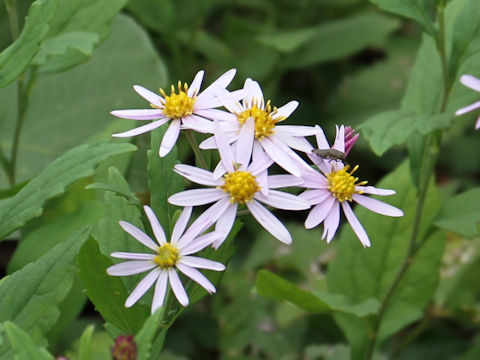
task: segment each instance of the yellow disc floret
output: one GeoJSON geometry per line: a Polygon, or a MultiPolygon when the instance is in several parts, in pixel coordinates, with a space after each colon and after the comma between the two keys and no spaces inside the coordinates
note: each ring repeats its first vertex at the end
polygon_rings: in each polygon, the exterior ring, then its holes
{"type": "Polygon", "coordinates": [[[154,261],[160,268],[168,270],[169,269],[176,265],[179,259],[179,250],[174,246],[169,243],[166,243],[158,249],[157,254],[154,259],[154,261]]]}
{"type": "Polygon", "coordinates": [[[171,92],[170,96],[167,96],[164,90],[160,88],[160,94],[164,97],[165,101],[163,109],[163,114],[167,117],[171,119],[178,119],[193,113],[193,107],[195,103],[196,99],[196,95],[190,97],[187,95],[188,91],[188,85],[185,83],[182,90],[182,85],[179,80],[178,85],[178,94],[172,84],[171,88],[171,92]]]}
{"type": "Polygon", "coordinates": [[[237,202],[235,203],[243,204],[249,201],[253,198],[255,193],[261,189],[256,180],[256,177],[249,172],[245,171],[238,170],[232,173],[227,173],[224,177],[224,185],[220,187],[230,195],[230,200],[232,203],[237,202]]]}
{"type": "Polygon", "coordinates": [[[249,109],[245,110],[237,115],[237,119],[239,123],[243,125],[247,120],[248,118],[253,117],[255,124],[255,138],[259,140],[263,138],[272,135],[275,125],[280,121],[285,119],[281,117],[278,117],[275,119],[272,118],[272,113],[276,113],[277,109],[271,107],[270,101],[267,101],[263,110],[261,105],[260,107],[254,102],[249,109]]]}
{"type": "Polygon", "coordinates": [[[327,180],[331,193],[341,202],[346,201],[344,200],[352,201],[353,194],[358,193],[363,193],[362,191],[356,190],[356,185],[363,185],[367,184],[367,180],[356,184],[358,178],[353,176],[353,173],[360,167],[357,165],[348,173],[349,165],[347,165],[342,169],[337,171],[333,171],[327,174],[327,180]]]}

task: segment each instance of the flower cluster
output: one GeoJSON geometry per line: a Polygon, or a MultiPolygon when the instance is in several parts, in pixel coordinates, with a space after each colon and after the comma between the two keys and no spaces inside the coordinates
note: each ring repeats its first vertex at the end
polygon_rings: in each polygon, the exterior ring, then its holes
{"type": "Polygon", "coordinates": [[[285,244],[291,244],[292,238],[287,228],[269,209],[296,210],[311,209],[305,221],[305,228],[313,228],[323,223],[324,232],[321,239],[331,242],[340,223],[340,207],[364,247],[370,246],[369,238],[353,211],[350,203],[355,202],[370,210],[384,215],[397,217],[404,215],[400,209],[364,195],[393,195],[395,191],[366,186],[366,181],[359,182],[354,175],[359,165],[352,167],[344,162],[359,136],[351,127],[338,126],[334,144],[331,148],[321,127],[282,125],[298,106],[298,101],[291,101],[277,109],[265,100],[260,86],[255,80],[247,79],[242,89],[231,92],[226,89],[236,73],[232,68],[203,91],[199,92],[203,76],[203,70],[196,75],[191,85],[178,83],[177,90],[173,85],[169,96],[161,89],[160,96],[138,85],[133,88],[150,103],[152,109],[124,110],[113,111],[112,115],[135,120],[154,120],[148,124],[114,136],[133,136],[152,130],[170,121],[159,150],[160,157],[167,155],[175,144],[182,128],[212,135],[200,143],[200,149],[217,149],[220,157],[219,165],[210,170],[183,164],[176,165],[174,171],[192,182],[205,187],[183,191],[170,196],[169,203],[185,207],[174,228],[170,242],[166,238],[161,226],[150,207],[144,207],[157,242],[132,225],[122,221],[120,227],[154,252],[153,254],[113,253],[113,257],[131,260],[109,267],[108,274],[116,276],[130,275],[150,271],[140,282],[127,299],[126,306],[131,306],[156,282],[152,306],[152,312],[163,305],[168,283],[180,304],[187,306],[188,298],[177,272],[181,272],[211,293],[215,292],[215,287],[196,269],[224,270],[224,264],[190,255],[210,245],[217,249],[223,243],[230,231],[240,209],[252,215],[266,231],[285,244]],[[194,206],[210,205],[186,230],[194,206]],[[278,189],[297,186],[305,190],[298,196],[278,189]],[[275,163],[287,173],[270,175],[269,168],[275,163]],[[315,135],[317,144],[316,150],[307,138],[315,135]],[[213,226],[213,231],[205,232],[213,226]]]}

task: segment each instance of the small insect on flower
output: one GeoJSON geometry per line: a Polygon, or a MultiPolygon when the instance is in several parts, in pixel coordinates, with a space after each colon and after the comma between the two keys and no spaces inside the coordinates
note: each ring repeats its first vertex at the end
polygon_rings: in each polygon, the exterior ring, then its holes
{"type": "Polygon", "coordinates": [[[331,148],[333,149],[314,149],[313,152],[320,157],[324,159],[333,160],[345,161],[345,154],[344,152],[331,148]]]}

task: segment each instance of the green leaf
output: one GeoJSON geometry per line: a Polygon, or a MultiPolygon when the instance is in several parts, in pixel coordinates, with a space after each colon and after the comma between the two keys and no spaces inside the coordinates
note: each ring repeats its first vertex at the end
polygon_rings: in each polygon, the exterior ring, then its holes
{"type": "MultiPolygon", "coordinates": [[[[383,300],[400,268],[408,250],[411,231],[415,216],[416,188],[412,186],[408,169],[408,163],[404,163],[378,184],[379,188],[396,189],[397,195],[383,200],[403,210],[405,214],[402,218],[383,217],[364,208],[356,207],[355,213],[371,239],[372,247],[367,249],[363,248],[348,224],[344,227],[338,240],[338,256],[329,266],[327,278],[329,291],[345,295],[353,304],[373,298],[383,300]]],[[[432,221],[440,206],[440,198],[431,182],[422,213],[422,221],[418,238],[423,244],[402,279],[385,312],[379,335],[380,340],[420,317],[423,309],[430,300],[438,284],[439,278],[439,267],[443,252],[445,237],[443,232],[427,232],[432,221]]],[[[368,323],[359,328],[359,320],[343,315],[339,323],[350,340],[356,354],[364,351],[362,338],[368,340],[370,328],[368,323]]]]}
{"type": "Polygon", "coordinates": [[[16,229],[22,226],[29,220],[40,215],[43,210],[43,205],[47,200],[64,192],[66,187],[76,180],[93,174],[96,166],[102,161],[111,156],[135,150],[136,148],[130,144],[104,144],[85,145],[81,145],[69,151],[46,167],[40,174],[33,179],[12,198],[0,202],[0,217],[2,221],[0,225],[0,241],[16,229]]]}
{"type": "Polygon", "coordinates": [[[405,110],[396,110],[381,114],[369,119],[359,127],[375,153],[379,156],[383,154],[394,145],[401,145],[406,142],[409,137],[414,134],[426,135],[436,130],[448,128],[451,124],[453,119],[449,114],[429,115],[421,114],[405,110]]]}
{"type": "Polygon", "coordinates": [[[8,321],[4,323],[4,328],[12,349],[15,355],[15,360],[29,360],[33,359],[44,360],[52,360],[54,359],[53,355],[48,352],[45,348],[38,347],[28,333],[24,331],[13,322],[8,321]]]}
{"type": "Polygon", "coordinates": [[[0,53],[0,89],[9,84],[22,74],[38,51],[41,43],[48,31],[50,21],[53,17],[58,0],[38,0],[32,3],[21,34],[17,40],[7,48],[0,53]]]}
{"type": "Polygon", "coordinates": [[[109,258],[102,255],[99,250],[97,242],[90,238],[81,249],[77,258],[77,262],[80,276],[84,284],[89,298],[105,320],[116,326],[127,334],[134,334],[140,329],[144,320],[148,315],[149,311],[148,307],[136,305],[131,308],[126,308],[124,305],[128,295],[120,278],[111,276],[106,273],[106,269],[113,264],[109,258]]]}
{"type": "Polygon", "coordinates": [[[166,234],[170,234],[173,226],[172,220],[173,216],[178,207],[170,204],[167,199],[173,194],[181,191],[184,189],[182,177],[174,172],[173,168],[177,163],[177,151],[175,146],[167,156],[159,158],[159,149],[161,141],[167,129],[168,124],[151,133],[151,150],[148,151],[148,169],[150,194],[150,205],[158,218],[166,234]]]}
{"type": "Polygon", "coordinates": [[[164,306],[158,310],[146,320],[143,326],[135,337],[137,345],[138,352],[137,357],[138,360],[147,360],[152,358],[150,353],[154,340],[160,338],[163,343],[167,332],[167,328],[162,328],[162,322],[164,315],[164,306]]]}
{"type": "Polygon", "coordinates": [[[261,270],[257,273],[256,286],[257,290],[260,295],[272,298],[278,301],[287,301],[311,313],[323,313],[338,312],[354,314],[361,317],[376,313],[379,308],[379,302],[375,299],[370,299],[358,304],[349,304],[348,300],[345,296],[320,292],[314,293],[300,289],[294,284],[266,270],[261,270]]]}
{"type": "Polygon", "coordinates": [[[92,360],[92,338],[95,327],[94,325],[89,325],[84,331],[80,339],[79,348],[79,354],[78,359],[81,360],[92,360]]]}
{"type": "Polygon", "coordinates": [[[382,10],[403,16],[416,21],[421,24],[430,35],[435,35],[435,30],[431,15],[435,9],[432,0],[369,0],[378,6],[382,10]]]}
{"type": "Polygon", "coordinates": [[[479,235],[478,226],[480,222],[480,188],[476,188],[455,196],[449,199],[444,203],[443,207],[434,222],[435,225],[445,230],[450,231],[466,238],[473,238],[479,235]]]}
{"type": "MultiPolygon", "coordinates": [[[[30,335],[35,342],[39,341],[56,322],[59,316],[58,305],[65,297],[70,290],[75,272],[74,260],[80,248],[88,236],[90,229],[84,228],[75,232],[64,242],[58,245],[35,262],[28,265],[8,277],[0,286],[0,322],[11,321],[23,329],[28,329],[30,335]]],[[[0,347],[0,357],[7,357],[12,351],[9,346],[0,347]]]]}

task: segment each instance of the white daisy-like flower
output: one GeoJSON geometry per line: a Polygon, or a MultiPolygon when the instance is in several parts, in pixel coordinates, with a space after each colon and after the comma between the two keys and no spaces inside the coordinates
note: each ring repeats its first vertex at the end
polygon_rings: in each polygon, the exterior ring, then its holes
{"type": "MultiPolygon", "coordinates": [[[[113,137],[126,137],[135,136],[153,130],[170,121],[170,124],[162,140],[158,155],[164,157],[169,153],[177,141],[181,127],[188,129],[194,129],[207,126],[211,121],[207,119],[213,119],[224,116],[225,111],[214,109],[223,105],[218,98],[214,89],[218,88],[228,92],[225,87],[229,85],[236,73],[236,69],[231,69],[221,76],[201,93],[200,89],[204,74],[203,70],[198,72],[189,86],[185,83],[178,82],[177,89],[172,84],[170,96],[162,88],[159,95],[139,85],[134,85],[134,90],[145,99],[150,102],[151,109],[141,109],[115,110],[110,113],[115,116],[135,120],[155,120],[155,121],[126,132],[114,134],[113,137]]],[[[240,99],[245,95],[242,90],[229,93],[232,98],[240,99]]]]}
{"type": "MultiPolygon", "coordinates": [[[[480,79],[477,78],[471,75],[462,75],[460,78],[461,83],[466,86],[478,92],[480,92],[480,79]]],[[[480,101],[479,101],[460,109],[456,111],[456,115],[462,115],[469,112],[480,108],[480,101]]],[[[475,125],[475,129],[479,129],[480,127],[480,116],[479,116],[475,125]]]]}
{"type": "MultiPolygon", "coordinates": [[[[229,145],[220,125],[215,121],[215,137],[222,161],[213,173],[209,171],[186,165],[175,165],[175,171],[186,178],[196,183],[213,187],[208,189],[196,189],[184,191],[171,196],[168,200],[172,204],[182,206],[197,206],[216,202],[196,220],[207,219],[217,222],[215,229],[227,234],[231,231],[239,205],[245,205],[252,215],[266,230],[283,243],[290,244],[292,240],[290,233],[280,220],[264,207],[261,203],[280,209],[293,210],[304,210],[310,207],[309,203],[295,195],[276,190],[277,188],[302,185],[302,179],[291,175],[276,175],[268,176],[267,169],[273,163],[258,143],[253,144],[253,139],[250,135],[254,128],[254,119],[250,117],[242,128],[234,149],[229,145]]],[[[214,241],[213,246],[219,247],[223,240],[214,241]]]]}
{"type": "Polygon", "coordinates": [[[156,281],[151,311],[153,313],[164,304],[168,282],[180,305],[187,306],[189,302],[188,296],[183,286],[177,271],[179,271],[203,287],[211,294],[216,292],[214,285],[201,273],[196,269],[205,269],[217,271],[223,271],[226,267],[221,263],[190,255],[203,249],[224,236],[219,230],[200,235],[205,229],[211,226],[212,222],[198,222],[187,230],[186,229],[192,211],[192,207],[186,207],[181,214],[173,229],[170,242],[167,242],[165,234],[151,207],[145,206],[144,209],[152,228],[156,241],[152,240],[149,236],[130,223],[123,221],[119,222],[121,227],[134,238],[153,251],[154,253],[141,253],[115,252],[110,255],[115,258],[132,260],[108,267],[107,274],[114,276],[127,276],[141,273],[151,270],[138,284],[126,300],[125,307],[132,307],[148,290],[156,281]]]}
{"type": "MultiPolygon", "coordinates": [[[[291,101],[278,109],[271,106],[270,101],[265,102],[262,90],[257,82],[250,79],[246,79],[243,90],[247,93],[241,103],[225,90],[217,89],[217,93],[223,104],[230,111],[219,118],[229,144],[238,140],[241,129],[245,126],[247,119],[254,118],[254,128],[253,135],[256,143],[260,144],[265,151],[272,160],[292,175],[301,176],[301,168],[308,168],[308,166],[299,155],[295,153],[292,148],[309,154],[313,148],[304,137],[316,134],[317,129],[307,126],[279,125],[279,123],[288,118],[298,106],[298,101],[291,101]]],[[[214,136],[207,139],[200,144],[201,149],[210,149],[218,147],[214,136]]],[[[194,128],[198,131],[213,133],[213,127],[209,124],[195,124],[194,128]]]]}
{"type": "MultiPolygon", "coordinates": [[[[306,200],[313,206],[305,222],[305,227],[309,229],[315,227],[323,222],[324,228],[322,239],[326,239],[328,243],[332,240],[338,228],[340,220],[340,207],[363,246],[367,247],[371,246],[369,238],[366,232],[352,210],[350,203],[353,201],[374,212],[385,215],[395,217],[404,216],[400,209],[362,194],[369,194],[385,196],[395,194],[394,190],[376,188],[371,186],[366,186],[366,181],[357,183],[358,178],[353,176],[354,172],[358,169],[358,165],[351,170],[349,165],[344,165],[342,161],[336,160],[326,160],[312,153],[310,157],[318,167],[320,171],[312,169],[303,173],[304,187],[309,189],[299,195],[306,200]]],[[[344,127],[337,128],[336,138],[332,149],[345,153],[345,140],[344,127]]],[[[330,148],[323,131],[316,136],[318,147],[325,149],[330,148]]]]}

